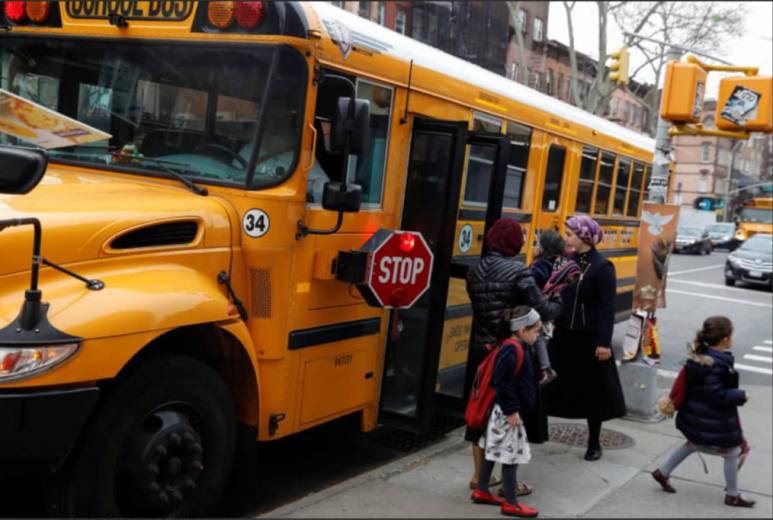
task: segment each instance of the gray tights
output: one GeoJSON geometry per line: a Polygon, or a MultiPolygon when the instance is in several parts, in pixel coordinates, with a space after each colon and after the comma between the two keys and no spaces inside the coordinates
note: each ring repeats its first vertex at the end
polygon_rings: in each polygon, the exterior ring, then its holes
{"type": "MultiPolygon", "coordinates": [[[[502,464],[503,485],[505,490],[505,501],[513,506],[518,504],[516,493],[517,483],[517,465],[502,464]]],[[[495,463],[484,458],[481,464],[480,472],[477,489],[484,493],[489,493],[489,484],[495,463]]]]}
{"type": "MultiPolygon", "coordinates": [[[[740,453],[740,448],[736,447],[728,450],[726,454],[722,454],[718,453],[714,450],[708,450],[709,453],[720,455],[724,457],[724,471],[727,490],[727,495],[734,497],[739,496],[738,483],[738,460],[740,453]]],[[[691,443],[685,443],[674,451],[666,463],[660,469],[661,473],[668,479],[676,467],[688,457],[699,450],[696,446],[691,443]]]]}

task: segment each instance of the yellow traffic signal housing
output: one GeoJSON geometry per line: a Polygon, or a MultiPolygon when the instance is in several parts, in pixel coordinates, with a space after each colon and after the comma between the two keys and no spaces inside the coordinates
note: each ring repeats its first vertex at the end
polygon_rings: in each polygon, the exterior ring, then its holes
{"type": "Polygon", "coordinates": [[[661,118],[667,121],[677,123],[696,123],[700,122],[704,101],[707,73],[704,69],[694,63],[684,63],[677,61],[672,61],[667,64],[663,95],[663,99],[661,103],[661,118]]]}
{"type": "Polygon", "coordinates": [[[746,77],[731,77],[720,80],[719,93],[716,116],[716,127],[725,130],[745,130],[749,132],[756,132],[769,133],[773,132],[773,104],[771,100],[773,96],[773,77],[750,76],[746,77]]]}
{"type": "Polygon", "coordinates": [[[623,45],[620,49],[610,54],[610,58],[614,61],[608,67],[612,71],[609,75],[609,80],[615,82],[619,85],[627,85],[629,82],[629,54],[627,45],[623,45]]]}

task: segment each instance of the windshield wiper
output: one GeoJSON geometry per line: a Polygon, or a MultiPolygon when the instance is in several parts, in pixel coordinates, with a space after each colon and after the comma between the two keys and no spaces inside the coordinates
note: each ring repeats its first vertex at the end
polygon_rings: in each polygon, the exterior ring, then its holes
{"type": "Polygon", "coordinates": [[[189,164],[143,156],[135,157],[130,155],[118,153],[108,153],[107,155],[131,160],[146,161],[150,161],[156,163],[163,170],[168,173],[181,182],[193,192],[201,196],[207,196],[209,191],[205,188],[202,188],[197,185],[191,180],[180,173],[164,166],[164,164],[168,164],[190,168],[189,164]]]}

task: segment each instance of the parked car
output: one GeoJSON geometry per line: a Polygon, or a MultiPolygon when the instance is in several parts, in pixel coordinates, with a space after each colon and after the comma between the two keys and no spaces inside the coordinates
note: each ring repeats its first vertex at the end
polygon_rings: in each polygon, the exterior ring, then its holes
{"type": "Polygon", "coordinates": [[[760,285],[766,285],[773,288],[773,234],[758,234],[751,237],[735,251],[728,256],[725,267],[725,284],[732,287],[738,282],[742,282],[760,285]]]}
{"type": "Polygon", "coordinates": [[[685,252],[697,254],[710,254],[712,250],[712,246],[708,232],[700,228],[694,227],[678,227],[675,245],[675,252],[685,252]]]}
{"type": "Polygon", "coordinates": [[[710,225],[706,229],[709,235],[713,248],[719,248],[731,251],[735,250],[738,246],[738,244],[734,237],[736,226],[733,222],[726,223],[718,223],[710,225]]]}

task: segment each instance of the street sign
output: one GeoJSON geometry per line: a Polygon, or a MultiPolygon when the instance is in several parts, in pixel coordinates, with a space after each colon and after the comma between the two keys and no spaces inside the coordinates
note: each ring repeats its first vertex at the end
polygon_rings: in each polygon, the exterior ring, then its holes
{"type": "Polygon", "coordinates": [[[372,306],[387,308],[407,308],[412,306],[424,293],[429,288],[434,257],[421,233],[380,229],[371,238],[360,250],[368,254],[364,281],[357,286],[367,303],[372,306]]]}
{"type": "Polygon", "coordinates": [[[719,95],[716,113],[716,128],[727,130],[745,129],[752,132],[757,131],[765,133],[773,133],[773,118],[772,111],[773,103],[771,99],[773,95],[773,77],[752,76],[748,77],[728,77],[720,80],[719,95]]]}
{"type": "Polygon", "coordinates": [[[715,208],[714,199],[707,197],[703,197],[699,198],[696,198],[694,202],[694,207],[697,209],[707,211],[711,211],[715,208]]]}

